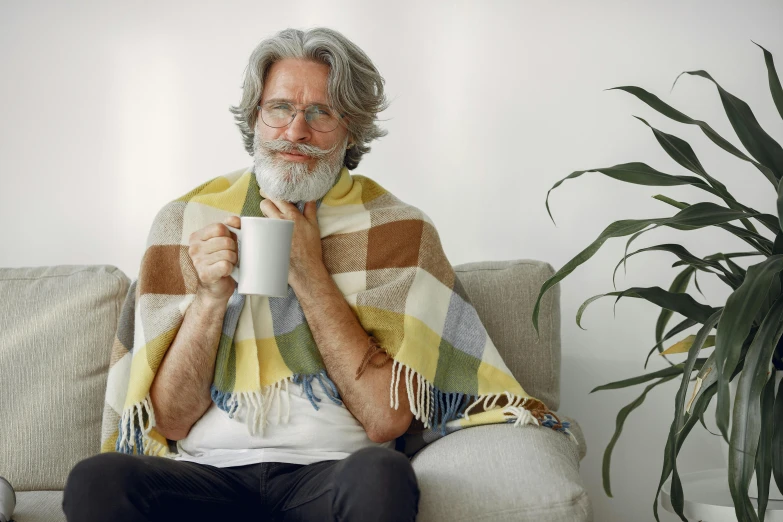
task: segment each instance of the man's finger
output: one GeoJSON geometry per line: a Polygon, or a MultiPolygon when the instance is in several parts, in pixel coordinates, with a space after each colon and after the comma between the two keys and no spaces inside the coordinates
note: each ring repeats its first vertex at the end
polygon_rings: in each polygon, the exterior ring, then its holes
{"type": "Polygon", "coordinates": [[[279,210],[282,215],[288,218],[292,218],[300,212],[297,207],[292,203],[286,201],[278,200],[273,200],[273,203],[277,206],[279,210]]]}
{"type": "Polygon", "coordinates": [[[260,204],[260,208],[263,214],[267,217],[277,219],[282,219],[282,214],[275,201],[270,199],[264,199],[260,204]]]}
{"type": "MultiPolygon", "coordinates": [[[[239,216],[228,216],[223,220],[223,224],[234,228],[241,229],[241,220],[239,216]]],[[[228,231],[231,238],[236,241],[237,237],[235,233],[229,229],[228,231]]]]}
{"type": "Polygon", "coordinates": [[[304,215],[310,223],[317,223],[317,216],[316,218],[317,210],[317,206],[315,201],[310,201],[305,204],[304,211],[304,215]]]}

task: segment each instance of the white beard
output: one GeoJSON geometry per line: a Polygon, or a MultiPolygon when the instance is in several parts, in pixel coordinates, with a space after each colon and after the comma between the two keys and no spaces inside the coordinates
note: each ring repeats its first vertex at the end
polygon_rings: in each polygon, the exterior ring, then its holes
{"type": "Polygon", "coordinates": [[[254,162],[256,178],[261,189],[268,198],[292,202],[301,202],[314,201],[323,197],[335,184],[342,168],[348,140],[348,135],[342,142],[327,150],[310,145],[294,144],[286,140],[263,140],[257,131],[254,137],[254,162]],[[315,166],[311,170],[307,163],[288,161],[277,155],[279,151],[302,153],[317,159],[315,166]]]}

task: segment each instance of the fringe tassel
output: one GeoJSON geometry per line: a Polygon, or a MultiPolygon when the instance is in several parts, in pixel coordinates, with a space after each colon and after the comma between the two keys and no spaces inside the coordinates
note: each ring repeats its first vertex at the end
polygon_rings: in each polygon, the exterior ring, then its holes
{"type": "Polygon", "coordinates": [[[324,369],[313,375],[295,374],[291,377],[292,382],[296,384],[301,384],[304,392],[315,410],[320,410],[316,403],[322,400],[315,396],[312,387],[312,380],[317,379],[327,397],[333,402],[338,405],[343,405],[337,389],[333,382],[329,377],[324,369]]]}
{"type": "Polygon", "coordinates": [[[390,408],[399,409],[399,386],[404,378],[408,402],[414,418],[422,422],[425,429],[433,429],[446,436],[448,422],[458,419],[470,420],[470,411],[481,404],[483,411],[497,409],[499,400],[505,397],[506,403],[503,407],[503,414],[509,417],[508,422],[518,426],[530,424],[550,428],[568,435],[575,442],[579,443],[569,430],[571,424],[561,420],[554,414],[536,407],[538,403],[531,404],[531,409],[526,408],[531,398],[514,395],[507,391],[500,393],[477,396],[454,392],[444,392],[438,389],[412,368],[394,359],[392,367],[392,376],[390,388],[390,408]]]}
{"type": "Polygon", "coordinates": [[[290,415],[290,401],[288,383],[288,379],[283,379],[258,391],[250,392],[223,392],[212,386],[211,393],[213,402],[232,419],[241,408],[245,415],[245,419],[249,432],[254,435],[259,434],[263,436],[264,430],[268,423],[268,415],[273,403],[277,406],[278,413],[276,421],[279,425],[283,414],[283,423],[287,423],[290,415]],[[281,398],[281,394],[285,395],[285,405],[281,398]]]}
{"type": "MultiPolygon", "coordinates": [[[[258,434],[262,436],[269,421],[268,416],[274,403],[277,408],[277,416],[275,420],[277,424],[288,424],[290,417],[290,401],[289,378],[278,381],[258,391],[248,392],[223,392],[212,386],[211,393],[213,402],[231,418],[241,409],[245,414],[245,419],[250,433],[254,435],[258,434]]],[[[304,392],[314,409],[319,410],[317,403],[322,399],[316,396],[313,389],[313,381],[317,380],[326,396],[337,405],[342,405],[338,390],[324,369],[319,372],[311,375],[295,374],[290,377],[290,382],[301,385],[304,392]]]]}
{"type": "Polygon", "coordinates": [[[539,421],[534,416],[531,412],[523,407],[517,407],[512,406],[504,408],[503,413],[506,414],[511,414],[515,418],[513,422],[516,427],[530,424],[533,425],[540,425],[539,421]]]}
{"type": "Polygon", "coordinates": [[[149,395],[145,399],[124,410],[119,421],[117,441],[115,445],[115,451],[127,454],[139,454],[165,456],[177,456],[169,451],[168,447],[149,437],[150,432],[156,423],[149,395]]]}

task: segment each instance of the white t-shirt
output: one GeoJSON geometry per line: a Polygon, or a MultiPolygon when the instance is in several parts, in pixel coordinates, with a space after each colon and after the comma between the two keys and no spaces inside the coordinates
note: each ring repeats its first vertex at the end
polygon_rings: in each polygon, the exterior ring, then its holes
{"type": "Polygon", "coordinates": [[[213,403],[203,416],[194,424],[186,438],[177,442],[177,448],[180,455],[177,459],[220,467],[232,467],[267,462],[278,462],[305,465],[327,460],[339,460],[364,447],[373,446],[394,448],[394,441],[374,443],[368,437],[363,427],[344,405],[337,405],[322,393],[317,412],[304,394],[301,385],[289,383],[290,395],[281,390],[280,409],[285,408],[286,402],[290,402],[289,418],[287,423],[278,421],[278,401],[272,401],[263,435],[250,433],[241,408],[232,419],[213,403]]]}

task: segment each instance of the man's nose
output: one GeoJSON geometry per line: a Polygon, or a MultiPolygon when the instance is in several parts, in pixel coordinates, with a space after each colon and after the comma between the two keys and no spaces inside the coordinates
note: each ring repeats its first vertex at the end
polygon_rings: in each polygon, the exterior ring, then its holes
{"type": "Polygon", "coordinates": [[[293,121],[288,126],[285,133],[288,140],[292,142],[305,142],[310,140],[312,131],[308,125],[303,110],[296,113],[293,121]]]}

